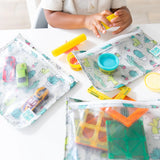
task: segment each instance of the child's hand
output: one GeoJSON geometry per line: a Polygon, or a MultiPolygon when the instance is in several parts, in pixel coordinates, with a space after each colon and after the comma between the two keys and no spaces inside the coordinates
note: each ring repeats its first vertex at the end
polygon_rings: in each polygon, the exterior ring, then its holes
{"type": "Polygon", "coordinates": [[[86,28],[93,31],[94,34],[98,37],[100,37],[99,31],[103,33],[107,32],[106,31],[106,30],[101,23],[102,22],[106,24],[107,26],[112,27],[112,24],[105,18],[108,16],[112,14],[113,14],[113,13],[107,10],[103,11],[103,12],[91,15],[87,15],[85,18],[85,28],[86,28]]]}
{"type": "Polygon", "coordinates": [[[132,23],[132,19],[131,15],[129,11],[126,7],[124,7],[120,9],[113,13],[117,16],[117,17],[111,20],[112,25],[114,26],[112,27],[120,27],[115,31],[113,33],[113,34],[117,34],[124,30],[126,28],[132,23]]]}

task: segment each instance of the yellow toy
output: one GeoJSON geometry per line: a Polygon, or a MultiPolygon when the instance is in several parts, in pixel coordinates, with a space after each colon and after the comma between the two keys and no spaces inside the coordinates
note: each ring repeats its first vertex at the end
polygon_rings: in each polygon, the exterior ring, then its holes
{"type": "Polygon", "coordinates": [[[106,128],[105,124],[106,120],[111,120],[111,119],[105,112],[101,111],[100,112],[96,117],[92,112],[87,109],[86,109],[83,117],[83,121],[80,121],[79,125],[77,130],[76,139],[75,138],[76,143],[84,145],[91,147],[96,148],[107,151],[107,141],[106,132],[106,128]]]}
{"type": "Polygon", "coordinates": [[[153,73],[148,73],[145,77],[144,79],[145,83],[146,86],[151,90],[155,92],[160,92],[160,73],[152,72],[153,73]]]}
{"type": "Polygon", "coordinates": [[[53,56],[56,56],[54,57],[58,56],[63,53],[69,50],[79,44],[87,39],[85,34],[82,34],[80,35],[75,38],[71,40],[59,47],[52,51],[53,56]]]}
{"type": "Polygon", "coordinates": [[[82,69],[79,63],[75,57],[72,53],[71,51],[67,56],[67,60],[70,66],[73,70],[78,71],[82,69]]]}
{"type": "Polygon", "coordinates": [[[120,90],[120,92],[113,98],[110,97],[102,93],[97,90],[92,86],[89,88],[88,87],[88,92],[93,95],[100,99],[101,100],[116,99],[124,99],[131,90],[129,87],[125,86],[123,86],[119,88],[120,90]]]}
{"type": "MultiPolygon", "coordinates": [[[[145,108],[135,108],[134,112],[128,117],[126,117],[120,113],[115,110],[117,108],[113,107],[115,108],[111,107],[107,107],[109,108],[107,110],[106,107],[104,107],[101,109],[109,115],[109,116],[118,121],[127,127],[129,127],[141,117],[142,115],[146,113],[149,109],[145,108]]],[[[131,90],[132,89],[126,86],[123,86],[119,88],[121,90],[118,94],[111,98],[104,94],[98,91],[92,86],[88,89],[88,92],[100,99],[102,100],[109,99],[121,99],[135,101],[135,100],[127,96],[127,95],[131,90]]]]}
{"type": "MultiPolygon", "coordinates": [[[[113,18],[118,17],[113,14],[112,14],[106,17],[108,20],[109,21],[111,21],[113,18]]],[[[106,29],[107,31],[110,27],[105,24],[102,22],[101,22],[106,29]]]]}

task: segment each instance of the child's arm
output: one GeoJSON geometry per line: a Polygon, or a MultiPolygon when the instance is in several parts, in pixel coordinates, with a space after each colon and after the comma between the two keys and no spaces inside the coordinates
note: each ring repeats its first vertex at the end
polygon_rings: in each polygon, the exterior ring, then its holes
{"type": "Polygon", "coordinates": [[[48,10],[44,10],[46,18],[48,22],[52,27],[68,29],[73,29],[86,28],[93,31],[94,34],[98,37],[100,37],[99,31],[103,33],[107,32],[106,31],[105,28],[101,25],[101,21],[102,22],[111,27],[112,26],[110,22],[106,19],[106,15],[107,16],[113,13],[107,10],[103,11],[103,12],[91,15],[75,15],[62,12],[56,12],[48,10]]]}
{"type": "Polygon", "coordinates": [[[132,18],[130,12],[127,7],[123,7],[119,9],[112,9],[112,10],[117,17],[111,20],[111,22],[114,28],[115,27],[120,27],[115,31],[113,33],[113,34],[117,34],[119,33],[129,26],[132,22],[132,18]]]}

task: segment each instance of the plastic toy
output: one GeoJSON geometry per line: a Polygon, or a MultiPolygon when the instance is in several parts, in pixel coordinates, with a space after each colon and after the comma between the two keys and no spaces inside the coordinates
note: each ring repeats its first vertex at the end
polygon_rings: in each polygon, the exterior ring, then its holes
{"type": "Polygon", "coordinates": [[[52,51],[53,56],[56,56],[54,57],[58,56],[63,53],[67,51],[76,46],[82,42],[86,40],[86,35],[84,34],[82,34],[80,35],[75,38],[71,40],[59,47],[52,51]]]}
{"type": "Polygon", "coordinates": [[[128,99],[126,100],[132,99],[126,95],[132,90],[128,87],[126,86],[125,86],[118,88],[121,90],[118,94],[113,97],[112,98],[102,93],[97,90],[92,86],[89,88],[88,87],[88,92],[93,95],[102,100],[113,99],[128,99]]]}
{"type": "MultiPolygon", "coordinates": [[[[113,14],[110,15],[106,17],[110,22],[113,18],[118,17],[113,14]]],[[[106,29],[106,30],[110,28],[110,27],[105,24],[102,22],[101,22],[106,29]]]]}
{"type": "Polygon", "coordinates": [[[101,54],[98,58],[98,65],[101,71],[105,73],[109,73],[114,71],[119,65],[119,60],[117,56],[113,54],[109,53],[103,53],[105,54],[101,54]]]}
{"type": "Polygon", "coordinates": [[[108,158],[111,159],[126,159],[145,160],[149,160],[149,156],[147,147],[145,134],[143,126],[143,122],[140,120],[139,120],[133,124],[130,128],[125,127],[125,126],[118,122],[113,120],[107,120],[106,123],[107,136],[108,154],[108,158]]]}
{"type": "Polygon", "coordinates": [[[105,100],[112,99],[112,98],[102,93],[97,90],[92,86],[89,88],[88,87],[88,92],[101,100],[105,100]]]}
{"type": "Polygon", "coordinates": [[[7,58],[6,56],[6,61],[3,71],[3,76],[2,76],[4,81],[7,82],[11,82],[15,80],[16,68],[16,60],[14,56],[8,56],[7,58]]]}
{"type": "MultiPolygon", "coordinates": [[[[110,116],[114,119],[120,122],[127,127],[129,127],[135,122],[144,114],[149,110],[146,108],[135,108],[135,111],[128,117],[125,116],[118,112],[114,109],[110,107],[103,107],[102,110],[104,111],[110,116]]],[[[127,96],[127,94],[132,90],[129,87],[125,86],[118,88],[121,90],[118,94],[111,98],[104,94],[98,91],[92,86],[88,89],[88,92],[100,99],[102,100],[111,99],[119,99],[130,100],[135,101],[135,100],[127,96]]]]}
{"type": "Polygon", "coordinates": [[[106,115],[102,110],[99,114],[100,115],[95,116],[87,109],[86,111],[85,109],[84,118],[83,116],[84,121],[79,123],[78,129],[77,130],[76,139],[76,143],[88,146],[95,148],[101,149],[106,151],[107,149],[106,129],[105,125],[105,121],[110,119],[110,117],[106,115]]]}
{"type": "Polygon", "coordinates": [[[28,76],[27,67],[26,63],[19,63],[21,64],[17,64],[16,67],[16,75],[17,87],[24,87],[28,86],[28,76]]]}
{"type": "Polygon", "coordinates": [[[147,87],[151,90],[155,92],[160,92],[160,73],[152,72],[153,73],[148,73],[145,77],[144,79],[146,87],[147,87]]]}
{"type": "Polygon", "coordinates": [[[41,104],[44,100],[48,99],[48,96],[49,92],[47,88],[43,87],[39,88],[38,88],[34,94],[32,94],[34,95],[30,97],[25,103],[22,107],[22,111],[24,111],[28,109],[28,108],[32,110],[32,111],[41,104]]]}
{"type": "Polygon", "coordinates": [[[136,108],[134,112],[130,115],[127,117],[123,115],[112,108],[110,107],[108,108],[106,108],[105,111],[108,115],[110,115],[113,119],[118,121],[127,127],[132,127],[130,126],[134,124],[132,123],[134,123],[143,115],[150,109],[146,108],[136,108]]]}
{"type": "Polygon", "coordinates": [[[67,56],[67,60],[70,66],[73,70],[78,71],[82,69],[78,61],[72,53],[71,51],[67,56]]]}

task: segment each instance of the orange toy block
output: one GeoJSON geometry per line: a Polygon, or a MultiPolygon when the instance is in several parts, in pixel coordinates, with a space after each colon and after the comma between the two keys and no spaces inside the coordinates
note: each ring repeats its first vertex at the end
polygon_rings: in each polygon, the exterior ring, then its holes
{"type": "Polygon", "coordinates": [[[129,127],[135,122],[150,109],[144,108],[136,108],[136,110],[128,117],[126,117],[120,113],[110,107],[108,108],[107,109],[106,107],[105,112],[109,115],[114,119],[118,121],[127,127],[129,127]]]}
{"type": "Polygon", "coordinates": [[[76,143],[84,145],[95,148],[101,149],[107,151],[107,145],[106,130],[105,121],[107,120],[111,120],[112,118],[106,114],[106,113],[102,111],[96,116],[94,116],[92,112],[87,109],[86,111],[85,109],[84,118],[83,116],[84,121],[80,123],[77,130],[76,143]]]}

